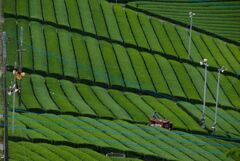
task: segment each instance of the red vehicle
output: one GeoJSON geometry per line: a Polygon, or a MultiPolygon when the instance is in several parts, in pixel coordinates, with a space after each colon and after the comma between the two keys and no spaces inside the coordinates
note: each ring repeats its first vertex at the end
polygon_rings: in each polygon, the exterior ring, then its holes
{"type": "Polygon", "coordinates": [[[173,125],[169,120],[161,119],[160,120],[159,116],[157,112],[154,112],[153,116],[150,118],[149,123],[150,126],[159,126],[169,130],[172,130],[173,129],[173,125]]]}

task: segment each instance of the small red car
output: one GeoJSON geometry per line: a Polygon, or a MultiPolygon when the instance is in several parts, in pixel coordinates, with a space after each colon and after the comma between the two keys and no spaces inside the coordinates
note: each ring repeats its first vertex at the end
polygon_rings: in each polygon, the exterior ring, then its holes
{"type": "Polygon", "coordinates": [[[170,121],[166,120],[151,118],[150,119],[149,125],[152,126],[159,126],[169,130],[172,130],[173,129],[173,125],[170,121]]]}
{"type": "Polygon", "coordinates": [[[173,128],[173,124],[168,120],[164,119],[160,119],[159,114],[156,112],[155,111],[149,121],[149,125],[152,126],[159,126],[169,130],[172,130],[173,128]]]}

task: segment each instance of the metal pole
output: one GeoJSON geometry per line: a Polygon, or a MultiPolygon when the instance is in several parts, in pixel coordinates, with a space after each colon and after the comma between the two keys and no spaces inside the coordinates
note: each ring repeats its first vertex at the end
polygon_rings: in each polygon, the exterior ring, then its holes
{"type": "Polygon", "coordinates": [[[2,35],[2,45],[3,49],[2,56],[3,65],[2,70],[3,70],[2,79],[3,79],[2,86],[3,99],[4,115],[4,161],[8,161],[8,116],[7,99],[7,95],[6,78],[6,56],[7,58],[6,51],[6,32],[3,32],[2,35]]]}
{"type": "MultiPolygon", "coordinates": [[[[13,92],[13,102],[12,117],[12,134],[14,134],[14,128],[15,124],[14,126],[15,114],[16,100],[16,92],[13,92]]],[[[16,77],[14,73],[13,76],[13,85],[16,85],[16,77]]],[[[16,65],[16,62],[15,63],[16,65]]]]}
{"type": "Polygon", "coordinates": [[[206,92],[207,78],[207,69],[208,65],[206,63],[205,65],[205,75],[204,79],[205,77],[204,84],[204,90],[203,105],[203,109],[202,113],[201,124],[202,128],[206,128],[205,121],[205,112],[206,106],[205,108],[206,96],[206,92]]]}
{"type": "Polygon", "coordinates": [[[216,104],[214,118],[214,122],[212,128],[212,129],[215,133],[217,121],[218,105],[218,101],[219,93],[220,77],[220,71],[218,71],[218,79],[217,84],[216,99],[216,104]]]}
{"type": "Polygon", "coordinates": [[[216,102],[215,113],[214,118],[214,122],[212,127],[213,133],[216,131],[217,118],[218,110],[218,105],[219,91],[220,81],[220,77],[221,71],[223,73],[225,69],[224,66],[218,69],[218,76],[217,85],[216,102]]]}
{"type": "MultiPolygon", "coordinates": [[[[22,54],[24,50],[23,47],[23,28],[21,25],[20,32],[20,44],[19,48],[18,52],[19,50],[18,55],[19,53],[18,60],[19,58],[18,63],[20,72],[22,72],[22,54]]],[[[19,99],[18,105],[19,103],[18,107],[22,106],[21,105],[21,94],[20,92],[18,93],[19,99]]],[[[17,87],[17,88],[21,90],[21,80],[19,80],[17,84],[18,84],[17,87]]]]}
{"type": "Polygon", "coordinates": [[[190,32],[189,39],[188,50],[188,54],[190,58],[191,52],[191,37],[192,23],[192,16],[190,16],[190,29],[189,33],[190,32]]]}
{"type": "Polygon", "coordinates": [[[191,44],[192,30],[192,26],[193,16],[196,14],[192,12],[189,12],[190,22],[190,27],[189,31],[190,29],[189,33],[189,37],[188,50],[188,55],[190,59],[191,56],[191,44]]]}
{"type": "Polygon", "coordinates": [[[20,46],[19,59],[19,66],[21,73],[22,71],[22,59],[23,45],[23,27],[21,27],[20,30],[20,46]]]}

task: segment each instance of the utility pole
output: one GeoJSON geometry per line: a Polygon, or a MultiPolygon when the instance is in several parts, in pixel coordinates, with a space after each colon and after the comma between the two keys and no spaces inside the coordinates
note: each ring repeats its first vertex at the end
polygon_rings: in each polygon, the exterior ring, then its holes
{"type": "MultiPolygon", "coordinates": [[[[20,32],[20,42],[18,52],[18,70],[21,74],[22,72],[22,55],[25,50],[24,48],[23,50],[23,28],[21,25],[20,32]]],[[[18,79],[17,84],[17,88],[20,89],[21,89],[21,79],[18,79]]],[[[22,106],[21,105],[21,94],[19,91],[19,99],[18,104],[19,102],[18,107],[22,106]]]]}
{"type": "Polygon", "coordinates": [[[218,101],[219,93],[220,79],[220,74],[224,72],[225,71],[225,67],[223,66],[219,68],[218,69],[218,77],[217,84],[216,99],[216,105],[215,109],[214,122],[212,128],[213,134],[216,130],[217,119],[218,109],[218,101]]]}
{"type": "Polygon", "coordinates": [[[193,16],[196,15],[195,13],[191,12],[189,12],[190,22],[189,36],[189,39],[188,50],[189,59],[191,56],[191,41],[192,37],[191,39],[192,35],[192,26],[193,16]]]}
{"type": "Polygon", "coordinates": [[[13,102],[12,115],[12,134],[14,134],[14,125],[15,115],[16,99],[16,94],[19,90],[17,87],[16,80],[17,68],[17,64],[15,61],[15,64],[13,72],[12,71],[13,77],[13,81],[11,81],[11,84],[9,88],[8,93],[9,96],[13,96],[13,100],[12,104],[13,102]]]}
{"type": "Polygon", "coordinates": [[[18,51],[17,49],[18,55],[18,64],[15,62],[14,68],[12,73],[13,75],[13,81],[11,82],[11,86],[10,86],[8,91],[8,95],[13,96],[13,100],[12,117],[12,134],[14,134],[14,130],[15,124],[14,126],[15,121],[15,117],[16,99],[16,94],[18,91],[19,97],[19,102],[18,107],[22,106],[21,105],[21,96],[20,91],[21,85],[21,81],[22,77],[26,74],[23,72],[22,71],[22,54],[24,50],[23,47],[23,27],[21,27],[20,32],[20,43],[18,51]]]}
{"type": "Polygon", "coordinates": [[[201,122],[201,127],[205,129],[206,128],[205,119],[205,112],[206,106],[205,108],[206,97],[206,93],[207,79],[207,68],[208,66],[207,59],[202,59],[204,60],[200,61],[200,65],[205,66],[204,82],[204,93],[203,102],[203,106],[201,120],[200,124],[201,122]]]}
{"type": "Polygon", "coordinates": [[[3,32],[2,35],[2,45],[3,49],[2,54],[2,60],[3,64],[2,71],[2,89],[3,99],[4,115],[4,150],[4,161],[8,161],[8,113],[7,100],[7,96],[6,79],[6,56],[7,58],[6,51],[6,32],[3,32]]]}

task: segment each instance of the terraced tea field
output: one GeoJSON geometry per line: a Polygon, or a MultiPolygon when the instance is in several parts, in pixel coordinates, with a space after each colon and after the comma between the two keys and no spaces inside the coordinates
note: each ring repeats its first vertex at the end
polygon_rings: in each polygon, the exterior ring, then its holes
{"type": "MultiPolygon", "coordinates": [[[[14,76],[12,72],[16,63],[21,62],[18,52],[21,47],[21,30],[23,30],[23,40],[22,69],[26,74],[18,84],[21,88],[16,97],[16,107],[13,115],[13,97],[8,95],[9,125],[9,160],[29,160],[44,161],[48,160],[121,161],[159,161],[164,160],[171,161],[175,160],[184,161],[234,161],[232,157],[227,157],[226,153],[229,149],[240,148],[240,78],[240,47],[226,39],[221,39],[196,30],[192,30],[192,50],[191,57],[188,56],[188,47],[189,33],[187,29],[177,25],[132,9],[105,1],[89,0],[5,0],[3,9],[5,20],[3,27],[7,34],[7,86],[10,86],[14,76]],[[204,68],[198,62],[207,57],[209,63],[206,88],[206,128],[201,128],[202,105],[204,97],[203,88],[205,75],[204,68]],[[221,76],[219,95],[219,103],[216,132],[211,132],[214,121],[219,66],[224,66],[228,69],[221,76]],[[156,126],[149,126],[149,119],[155,111],[159,114],[159,119],[168,120],[173,124],[173,129],[169,130],[156,126]]],[[[136,1],[127,4],[134,5],[152,3],[157,3],[155,7],[164,2],[146,2],[136,1]]],[[[187,8],[187,4],[181,2],[187,8]]],[[[152,12],[156,11],[153,6],[152,12]]]]}
{"type": "Polygon", "coordinates": [[[240,41],[239,33],[240,33],[239,27],[240,23],[240,1],[133,1],[135,2],[130,2],[126,5],[142,10],[144,12],[148,12],[149,14],[153,14],[157,16],[161,16],[165,17],[169,19],[178,21],[186,25],[189,24],[189,12],[191,11],[197,14],[193,18],[193,26],[199,29],[209,31],[207,32],[213,33],[222,37],[235,41],[239,43],[240,41]]]}

